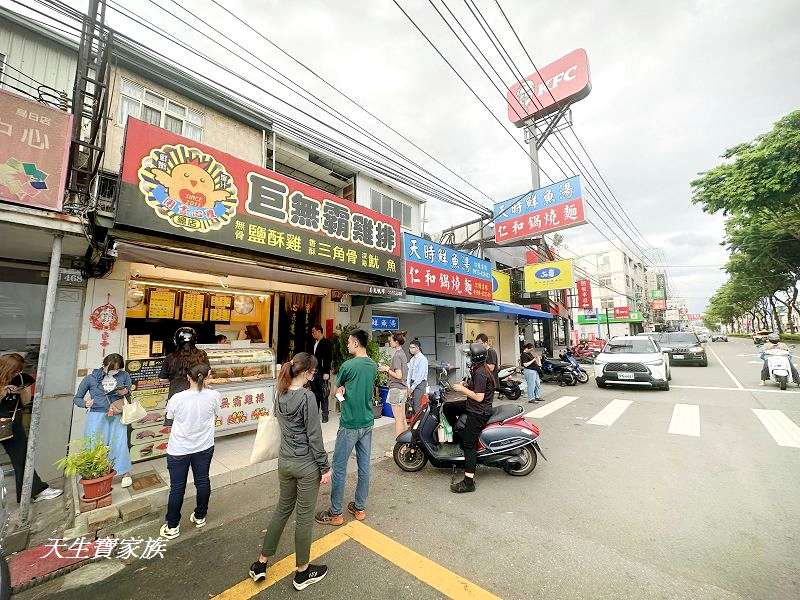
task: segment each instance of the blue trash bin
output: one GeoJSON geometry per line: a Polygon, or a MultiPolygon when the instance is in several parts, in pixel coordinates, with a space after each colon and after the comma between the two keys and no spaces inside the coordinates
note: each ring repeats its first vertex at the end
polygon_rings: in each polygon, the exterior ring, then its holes
{"type": "Polygon", "coordinates": [[[389,388],[386,386],[379,386],[379,395],[382,405],[382,415],[384,416],[393,417],[393,414],[391,406],[388,402],[388,398],[389,388]]]}

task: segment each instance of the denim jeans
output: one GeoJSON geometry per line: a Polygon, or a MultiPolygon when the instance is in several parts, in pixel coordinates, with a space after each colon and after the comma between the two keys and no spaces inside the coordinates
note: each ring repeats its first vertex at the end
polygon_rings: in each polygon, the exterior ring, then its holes
{"type": "Polygon", "coordinates": [[[184,498],[189,469],[191,466],[195,486],[197,491],[196,498],[196,508],[194,512],[196,519],[204,519],[207,514],[210,495],[211,491],[209,475],[210,464],[214,451],[214,445],[205,450],[187,455],[167,455],[167,465],[170,476],[170,489],[166,519],[167,525],[171,528],[178,526],[181,518],[181,510],[184,498]]]}
{"type": "Polygon", "coordinates": [[[348,429],[342,428],[338,430],[332,463],[331,514],[337,515],[342,514],[342,504],[347,473],[347,466],[349,458],[355,447],[358,472],[358,476],[355,494],[355,505],[358,510],[365,510],[369,487],[370,459],[372,436],[372,427],[356,429],[348,429]]]}
{"type": "Polygon", "coordinates": [[[541,379],[537,371],[530,369],[524,369],[524,375],[527,385],[527,392],[528,398],[532,400],[536,398],[540,398],[541,392],[541,379]]]}

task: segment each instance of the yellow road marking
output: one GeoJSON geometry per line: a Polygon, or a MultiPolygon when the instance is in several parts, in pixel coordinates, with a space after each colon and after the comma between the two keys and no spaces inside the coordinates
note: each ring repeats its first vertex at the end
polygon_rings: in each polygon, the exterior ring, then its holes
{"type": "Polygon", "coordinates": [[[501,600],[498,596],[494,595],[436,563],[360,522],[354,521],[348,524],[352,528],[348,534],[353,539],[446,596],[455,600],[501,600]]]}
{"type": "MultiPolygon", "coordinates": [[[[263,582],[257,584],[249,578],[215,596],[212,600],[246,600],[253,597],[287,576],[293,573],[295,569],[295,553],[269,566],[267,579],[263,582]]],[[[348,524],[330,533],[312,543],[310,551],[310,560],[314,560],[332,550],[350,539],[347,533],[348,524]]]]}
{"type": "MultiPolygon", "coordinates": [[[[343,526],[314,542],[311,547],[311,561],[316,559],[351,539],[357,542],[399,567],[419,580],[453,600],[500,600],[500,598],[414,551],[360,522],[354,521],[343,526]]],[[[248,600],[295,571],[295,555],[293,554],[269,566],[267,580],[257,585],[249,578],[215,596],[212,600],[248,600]]]]}

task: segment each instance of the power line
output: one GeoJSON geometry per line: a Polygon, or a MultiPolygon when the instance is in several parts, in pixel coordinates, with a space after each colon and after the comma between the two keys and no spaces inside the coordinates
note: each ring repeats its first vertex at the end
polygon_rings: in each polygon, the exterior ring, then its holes
{"type": "MultiPolygon", "coordinates": [[[[291,91],[300,94],[306,101],[367,137],[414,166],[418,170],[438,180],[444,188],[462,199],[464,208],[470,207],[474,212],[486,211],[482,204],[478,203],[406,156],[351,119],[316,95],[300,85],[256,55],[252,55],[264,66],[282,77],[291,84],[294,88],[271,75],[254,63],[241,55],[232,51],[229,47],[211,37],[211,41],[223,49],[252,66],[271,79],[291,91]],[[316,105],[308,96],[317,101],[316,105]]],[[[174,0],[169,0],[174,4],[190,15],[220,36],[233,44],[242,51],[249,52],[244,46],[174,0]]],[[[188,27],[193,27],[180,17],[167,10],[162,9],[188,27]]]]}

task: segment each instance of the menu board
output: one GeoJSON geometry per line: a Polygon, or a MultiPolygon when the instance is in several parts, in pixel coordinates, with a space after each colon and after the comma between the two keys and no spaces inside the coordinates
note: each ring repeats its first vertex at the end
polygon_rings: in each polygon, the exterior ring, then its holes
{"type": "Polygon", "coordinates": [[[176,295],[175,291],[163,290],[151,290],[150,295],[148,309],[148,318],[165,318],[170,319],[174,318],[176,295]]]}
{"type": "Polygon", "coordinates": [[[128,335],[128,344],[127,353],[128,359],[144,359],[150,357],[150,335],[144,334],[146,335],[128,335]]]}
{"type": "Polygon", "coordinates": [[[181,320],[185,322],[201,322],[203,318],[205,302],[205,294],[193,292],[183,292],[181,320]]]}
{"type": "Polygon", "coordinates": [[[232,297],[230,296],[214,295],[211,298],[211,305],[209,317],[209,321],[223,321],[228,322],[230,321],[232,297]]]}
{"type": "Polygon", "coordinates": [[[155,356],[159,355],[163,353],[163,341],[157,340],[153,340],[151,348],[151,356],[155,356]]]}
{"type": "Polygon", "coordinates": [[[131,396],[134,401],[139,401],[147,411],[146,417],[129,426],[129,442],[132,463],[152,458],[166,454],[166,443],[169,435],[169,431],[164,424],[164,419],[169,387],[168,382],[159,378],[159,374],[165,358],[154,358],[142,360],[127,360],[126,369],[132,379],[131,396]]]}

